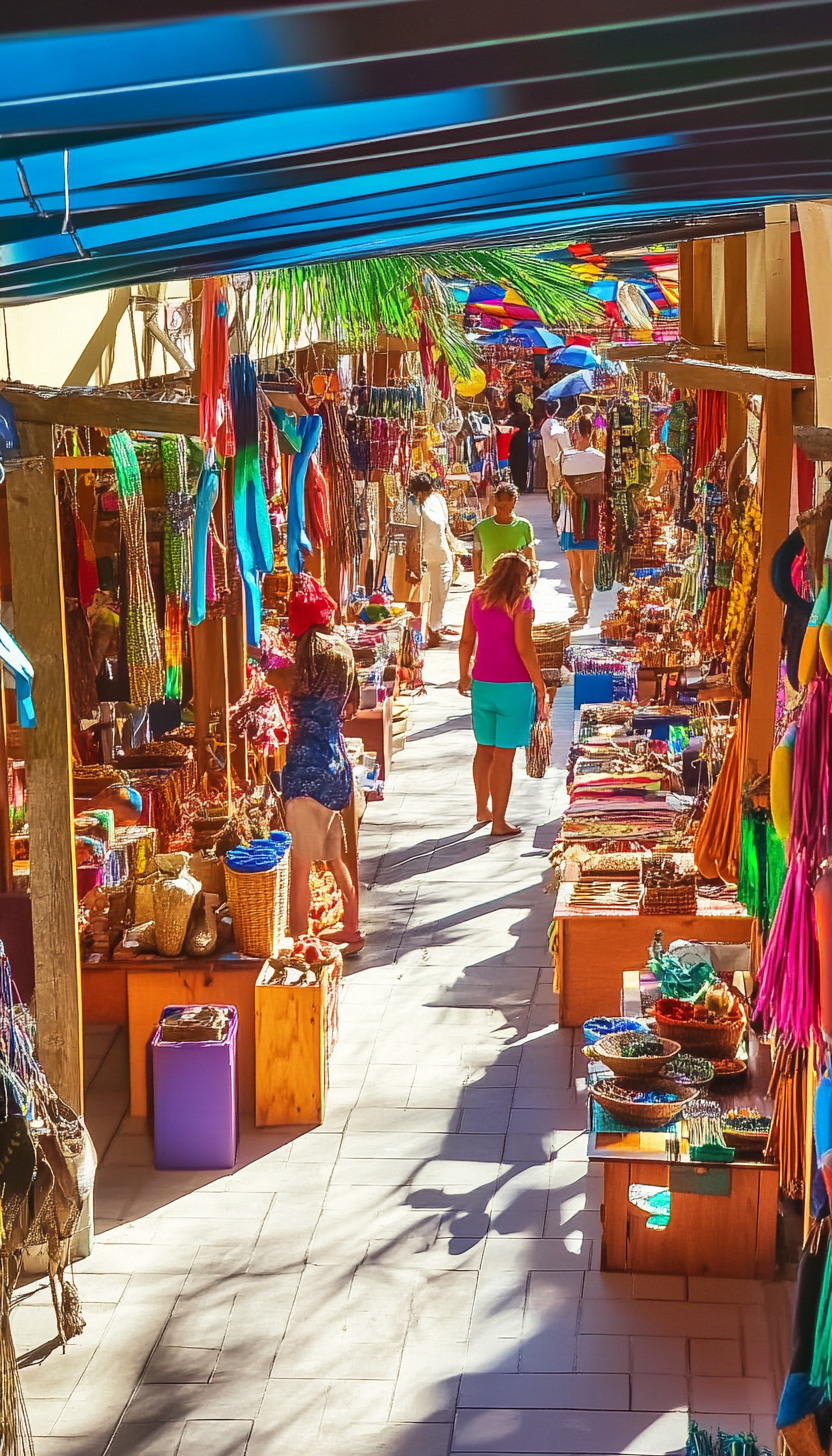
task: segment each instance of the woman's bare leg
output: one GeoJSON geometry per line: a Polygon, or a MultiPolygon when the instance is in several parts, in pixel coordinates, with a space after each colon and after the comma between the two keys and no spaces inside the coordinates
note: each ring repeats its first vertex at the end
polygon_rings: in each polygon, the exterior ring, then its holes
{"type": "Polygon", "coordinates": [[[518,828],[507,822],[506,814],[512,783],[514,758],[516,749],[493,748],[493,758],[490,777],[491,799],[493,814],[491,835],[500,836],[512,835],[520,832],[518,828]]]}
{"type": "Polygon", "coordinates": [[[311,860],[300,858],[293,848],[291,863],[289,931],[292,936],[296,937],[308,934],[309,926],[309,913],[311,901],[310,878],[311,860]]]}
{"type": "Polygon", "coordinates": [[[568,550],[564,552],[567,560],[570,578],[570,587],[576,603],[576,616],[582,619],[584,615],[583,596],[580,557],[582,553],[576,550],[568,550]]]}
{"type": "Polygon", "coordinates": [[[356,892],[350,872],[345,861],[340,859],[328,861],[328,867],[331,871],[342,896],[344,909],[343,924],[344,936],[349,942],[360,938],[360,934],[358,922],[358,906],[356,892]]]}
{"type": "Polygon", "coordinates": [[[584,550],[576,554],[582,558],[580,563],[583,600],[582,614],[588,618],[594,587],[594,582],[597,550],[584,550]]]}
{"type": "Polygon", "coordinates": [[[494,747],[487,745],[478,745],[475,754],[473,765],[473,774],[476,799],[476,816],[477,822],[486,822],[492,818],[491,809],[489,804],[490,784],[490,778],[494,752],[494,747]]]}

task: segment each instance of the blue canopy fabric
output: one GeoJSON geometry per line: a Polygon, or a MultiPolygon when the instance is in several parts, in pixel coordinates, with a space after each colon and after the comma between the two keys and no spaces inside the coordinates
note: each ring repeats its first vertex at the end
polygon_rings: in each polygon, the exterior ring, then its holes
{"type": "Polygon", "coordinates": [[[106,10],[101,0],[35,0],[34,5],[0,8],[0,305],[99,287],[403,251],[599,236],[613,226],[637,235],[660,225],[672,240],[675,226],[781,201],[829,195],[832,147],[828,99],[832,66],[832,6],[815,0],[664,0],[597,1],[591,16],[526,0],[507,6],[464,0],[318,0],[230,9],[219,0],[173,0],[127,0],[106,10]]]}
{"type": "Polygon", "coordinates": [[[562,337],[540,325],[518,323],[509,328],[490,332],[480,336],[478,342],[482,344],[501,343],[515,343],[531,349],[546,350],[557,349],[565,343],[562,337]]]}
{"type": "Polygon", "coordinates": [[[579,370],[594,368],[599,362],[596,354],[590,349],[580,345],[571,345],[559,349],[555,354],[552,362],[557,365],[569,367],[579,370]]]}
{"type": "Polygon", "coordinates": [[[566,376],[544,391],[540,397],[545,401],[552,401],[579,394],[592,391],[595,383],[594,372],[591,368],[574,372],[566,376]]]}

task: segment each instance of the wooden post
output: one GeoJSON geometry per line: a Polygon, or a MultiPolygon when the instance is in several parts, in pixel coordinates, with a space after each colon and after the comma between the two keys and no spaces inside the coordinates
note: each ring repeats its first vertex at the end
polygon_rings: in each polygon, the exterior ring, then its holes
{"type": "Polygon", "coordinates": [[[766,368],[787,371],[791,368],[791,241],[790,204],[779,204],[765,208],[766,316],[766,368]]]}
{"type": "Polygon", "coordinates": [[[681,340],[694,344],[693,299],[693,242],[688,239],[679,243],[678,250],[679,310],[679,335],[681,340]]]}
{"type": "Polygon", "coordinates": [[[33,928],[38,1056],[48,1078],[61,1097],[76,1111],[83,1110],[83,1079],[80,958],[77,919],[71,739],[58,502],[54,476],[52,424],[17,421],[25,468],[8,468],[6,484],[16,639],[34,668],[33,699],[38,726],[24,732],[30,842],[30,892],[33,928]]]}
{"type": "Polygon", "coordinates": [[[747,263],[745,234],[729,235],[724,239],[724,252],[726,349],[725,360],[728,364],[749,364],[747,332],[747,263]]]}
{"type": "Polygon", "coordinates": [[[783,604],[775,593],[771,581],[771,558],[789,534],[790,498],[793,448],[791,388],[788,383],[767,384],[764,406],[759,470],[760,474],[762,525],[754,642],[754,653],[745,782],[767,772],[772,748],[780,667],[783,604]]]}
{"type": "Polygon", "coordinates": [[[828,300],[829,280],[832,275],[832,206],[828,201],[798,204],[798,214],[805,265],[816,382],[816,410],[814,423],[824,426],[832,426],[832,333],[828,325],[828,300]]]}
{"type": "Polygon", "coordinates": [[[692,308],[693,344],[703,347],[711,346],[714,342],[712,260],[711,238],[693,240],[693,303],[692,308]]]}

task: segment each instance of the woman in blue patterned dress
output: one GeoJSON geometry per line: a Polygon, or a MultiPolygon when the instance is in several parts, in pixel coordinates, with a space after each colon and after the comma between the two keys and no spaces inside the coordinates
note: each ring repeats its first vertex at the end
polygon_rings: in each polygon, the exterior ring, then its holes
{"type": "Polygon", "coordinates": [[[289,606],[289,629],[297,639],[295,683],[289,698],[290,734],[282,782],[288,832],[292,834],[292,868],[290,902],[290,931],[293,937],[307,933],[310,902],[309,875],[313,862],[326,861],[342,894],[344,906],[344,929],[332,935],[348,955],[357,953],[364,944],[358,928],[356,891],[343,855],[344,839],[341,811],[349,805],[353,790],[351,768],[347,759],[342,730],[343,719],[357,706],[357,682],[352,648],[333,630],[335,603],[311,575],[299,575],[289,606]]]}

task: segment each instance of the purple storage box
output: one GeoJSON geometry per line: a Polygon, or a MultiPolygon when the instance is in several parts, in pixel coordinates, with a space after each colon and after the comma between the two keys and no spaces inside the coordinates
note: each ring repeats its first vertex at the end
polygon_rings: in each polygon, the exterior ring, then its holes
{"type": "MultiPolygon", "coordinates": [[[[235,1162],[238,1136],[237,1080],[237,1008],[229,1006],[230,1019],[226,1037],[220,1041],[162,1042],[160,1026],[156,1028],[151,1043],[154,1111],[155,1168],[162,1170],[210,1170],[232,1168],[235,1162]]],[[[168,1006],[162,1013],[163,1017],[170,1012],[187,1008],[168,1006]]]]}

